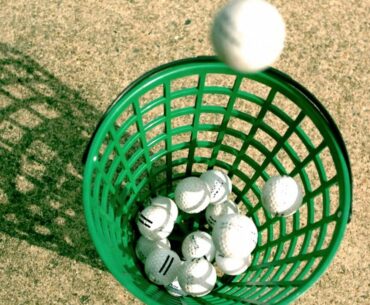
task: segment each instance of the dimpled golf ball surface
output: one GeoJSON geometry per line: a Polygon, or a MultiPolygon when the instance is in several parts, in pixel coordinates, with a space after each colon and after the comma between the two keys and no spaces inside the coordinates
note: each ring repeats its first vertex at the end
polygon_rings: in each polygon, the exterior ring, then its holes
{"type": "Polygon", "coordinates": [[[207,207],[205,215],[206,215],[206,219],[208,224],[212,227],[214,226],[220,216],[225,215],[236,214],[238,213],[238,209],[236,205],[233,201],[229,200],[224,201],[226,202],[215,203],[217,204],[211,204],[207,207]]]}
{"type": "Polygon", "coordinates": [[[174,251],[167,249],[156,249],[150,253],[145,262],[145,272],[150,281],[156,284],[161,285],[169,285],[176,278],[178,270],[181,265],[181,261],[178,255],[174,251]]]}
{"type": "Polygon", "coordinates": [[[286,176],[274,176],[267,181],[263,187],[262,192],[262,203],[265,209],[270,212],[274,216],[276,215],[281,216],[288,216],[294,214],[299,208],[302,203],[302,192],[300,187],[296,181],[292,177],[286,176]]]}
{"type": "Polygon", "coordinates": [[[212,27],[211,38],[214,49],[219,58],[238,71],[247,72],[256,72],[264,69],[273,64],[279,57],[284,47],[285,35],[285,24],[283,18],[275,7],[266,1],[262,0],[231,0],[216,16],[212,27]]]}
{"type": "Polygon", "coordinates": [[[205,295],[211,292],[214,287],[216,283],[217,278],[216,271],[213,265],[205,259],[201,258],[190,261],[186,261],[179,270],[178,279],[180,285],[183,290],[188,294],[194,297],[200,297],[205,295]]]}
{"type": "Polygon", "coordinates": [[[232,188],[232,183],[230,179],[224,172],[217,170],[210,170],[203,173],[200,177],[206,184],[209,190],[210,194],[210,203],[218,203],[226,201],[228,196],[231,192],[232,188]]]}
{"type": "Polygon", "coordinates": [[[171,246],[169,241],[167,238],[159,240],[150,240],[143,236],[141,236],[137,242],[135,249],[135,252],[138,258],[144,263],[146,259],[151,252],[157,249],[165,248],[169,250],[171,246]]]}
{"type": "Polygon", "coordinates": [[[251,257],[250,255],[245,257],[225,257],[219,253],[217,253],[216,256],[216,263],[218,267],[223,272],[228,275],[232,275],[233,276],[241,274],[245,271],[247,270],[251,263],[251,257]]]}
{"type": "Polygon", "coordinates": [[[149,206],[139,213],[137,220],[137,225],[139,230],[141,234],[147,238],[152,240],[156,240],[163,239],[170,235],[172,231],[174,226],[174,222],[170,220],[170,216],[169,211],[164,208],[160,206],[149,206]]]}
{"type": "Polygon", "coordinates": [[[245,257],[252,253],[257,244],[258,234],[257,228],[252,219],[244,215],[236,214],[224,215],[219,218],[212,232],[212,236],[216,250],[220,252],[223,256],[240,257],[245,257]]]}
{"type": "Polygon", "coordinates": [[[214,260],[215,254],[215,249],[211,235],[205,232],[201,231],[195,231],[186,236],[182,244],[182,253],[185,259],[188,260],[205,257],[210,262],[214,260]]]}
{"type": "Polygon", "coordinates": [[[176,221],[178,214],[178,209],[174,201],[167,197],[162,196],[158,196],[156,197],[151,199],[150,201],[152,206],[160,206],[164,208],[168,211],[169,211],[170,217],[170,219],[174,222],[176,221]]]}
{"type": "Polygon", "coordinates": [[[198,213],[204,210],[208,205],[210,201],[210,195],[206,184],[200,178],[196,177],[187,177],[179,182],[175,190],[175,201],[179,209],[187,213],[193,214],[194,213],[198,213]]]}

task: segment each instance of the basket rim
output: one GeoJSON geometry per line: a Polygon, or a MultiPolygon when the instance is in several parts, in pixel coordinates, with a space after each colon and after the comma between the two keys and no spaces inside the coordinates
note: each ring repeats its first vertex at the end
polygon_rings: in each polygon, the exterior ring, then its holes
{"type": "MultiPolygon", "coordinates": [[[[90,182],[92,167],[87,165],[95,161],[94,156],[91,152],[91,149],[97,141],[99,137],[99,131],[102,124],[111,114],[115,109],[115,105],[127,94],[137,86],[149,78],[154,78],[168,69],[183,65],[192,64],[222,64],[215,56],[200,56],[199,57],[182,59],[161,65],[145,73],[126,87],[113,101],[102,116],[95,129],[88,143],[84,152],[82,161],[85,166],[83,184],[83,199],[85,215],[89,232],[94,244],[104,263],[106,263],[107,255],[101,255],[104,251],[94,229],[94,222],[90,207],[90,182]]],[[[353,188],[352,175],[349,156],[342,136],[336,124],[330,114],[316,97],[302,85],[283,72],[271,67],[262,72],[258,72],[264,74],[283,83],[292,89],[298,91],[311,105],[320,115],[330,129],[332,135],[338,148],[341,153],[340,157],[342,165],[346,170],[342,181],[346,181],[345,185],[347,189],[345,202],[350,204],[347,212],[348,218],[347,224],[350,222],[352,213],[352,196],[353,188]]],[[[326,271],[334,257],[338,249],[345,231],[346,225],[342,224],[338,233],[338,240],[334,243],[330,252],[326,257],[324,264],[314,271],[315,274],[303,285],[295,292],[283,299],[282,302],[286,304],[294,300],[300,295],[307,291],[321,276],[326,271]]],[[[124,287],[145,302],[154,301],[146,295],[141,293],[138,288],[130,283],[125,282],[124,287]]],[[[110,271],[117,279],[122,278],[118,271],[108,267],[110,271]]],[[[236,71],[232,71],[234,75],[248,75],[236,71]]]]}
{"type": "MultiPolygon", "coordinates": [[[[318,99],[305,87],[284,72],[272,67],[268,67],[266,70],[256,73],[264,73],[274,78],[277,78],[282,82],[292,87],[306,97],[306,99],[321,115],[331,130],[334,137],[339,146],[345,161],[349,176],[349,181],[351,189],[350,198],[350,208],[348,218],[348,223],[351,223],[353,209],[352,205],[353,191],[353,176],[350,163],[350,157],[341,133],[336,123],[328,111],[318,99]]],[[[121,91],[108,107],[97,124],[86,146],[82,156],[82,164],[86,165],[88,158],[90,149],[92,144],[101,125],[110,114],[119,100],[144,80],[154,76],[159,73],[165,70],[179,65],[207,63],[221,63],[219,59],[215,56],[199,56],[193,57],[185,58],[169,62],[158,66],[148,71],[140,76],[121,91]]],[[[235,75],[243,75],[242,73],[234,70],[235,75]]]]}

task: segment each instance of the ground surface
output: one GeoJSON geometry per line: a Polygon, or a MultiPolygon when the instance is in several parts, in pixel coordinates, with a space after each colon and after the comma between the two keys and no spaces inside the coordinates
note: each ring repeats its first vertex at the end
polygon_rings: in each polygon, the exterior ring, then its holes
{"type": "MultiPolygon", "coordinates": [[[[0,0],[0,69],[0,243],[0,304],[140,304],[125,291],[104,268],[91,245],[85,225],[81,203],[81,155],[95,124],[112,99],[129,83],[148,69],[169,61],[191,56],[213,54],[208,37],[211,19],[215,12],[225,1],[163,1],[136,0],[76,1],[71,0],[51,1],[0,0]]],[[[370,243],[368,238],[370,183],[369,127],[370,121],[369,68],[370,64],[369,23],[370,5],[368,1],[343,0],[284,1],[274,0],[286,20],[288,33],[285,52],[276,67],[288,73],[312,91],[329,110],[342,132],[350,154],[354,179],[354,214],[340,249],[328,271],[296,304],[366,304],[369,300],[370,243]]]]}

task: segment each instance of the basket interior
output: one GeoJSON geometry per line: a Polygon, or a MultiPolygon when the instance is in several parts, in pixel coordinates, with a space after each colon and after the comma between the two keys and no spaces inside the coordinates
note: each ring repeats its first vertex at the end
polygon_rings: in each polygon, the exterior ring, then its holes
{"type": "MultiPolygon", "coordinates": [[[[343,234],[348,215],[348,175],[339,146],[321,114],[302,95],[267,72],[250,75],[236,74],[220,63],[191,65],[165,69],[144,79],[119,97],[101,125],[90,150],[84,178],[84,192],[85,210],[91,235],[100,255],[111,272],[126,288],[147,304],[281,304],[290,302],[311,286],[328,266],[336,251],[343,234]],[[244,274],[235,277],[225,276],[218,278],[216,289],[211,294],[201,298],[175,298],[166,293],[164,289],[150,283],[143,274],[143,267],[134,254],[135,241],[139,235],[136,229],[135,216],[148,202],[149,197],[160,194],[172,197],[177,182],[186,176],[198,175],[210,168],[220,169],[228,173],[233,183],[232,198],[243,212],[254,219],[259,231],[258,246],[254,252],[252,265],[244,274]],[[273,218],[261,207],[260,194],[264,182],[273,175],[290,175],[298,181],[304,190],[303,205],[295,215],[284,218],[273,218]]],[[[175,248],[186,233],[203,227],[204,221],[203,215],[187,217],[182,215],[171,241],[175,248]]]]}

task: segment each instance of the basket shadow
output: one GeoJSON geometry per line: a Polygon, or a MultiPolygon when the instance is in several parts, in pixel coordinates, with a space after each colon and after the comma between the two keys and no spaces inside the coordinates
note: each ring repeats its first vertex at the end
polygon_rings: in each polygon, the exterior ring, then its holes
{"type": "Polygon", "coordinates": [[[28,56],[6,44],[0,43],[0,203],[1,231],[31,244],[55,251],[59,254],[82,262],[98,268],[105,269],[91,241],[86,227],[82,202],[82,169],[81,157],[91,134],[101,114],[79,95],[77,91],[70,89],[28,56]]]}

